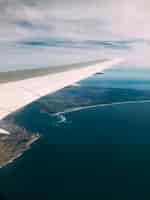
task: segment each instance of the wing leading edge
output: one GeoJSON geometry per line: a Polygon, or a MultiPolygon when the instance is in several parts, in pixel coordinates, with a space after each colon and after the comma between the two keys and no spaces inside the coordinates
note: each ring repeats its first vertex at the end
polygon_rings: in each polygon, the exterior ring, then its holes
{"type": "Polygon", "coordinates": [[[61,68],[48,68],[42,69],[28,70],[12,72],[4,72],[0,73],[0,120],[4,118],[11,113],[21,108],[45,95],[55,92],[67,86],[71,85],[76,82],[86,78],[96,73],[101,72],[105,69],[113,65],[120,63],[123,60],[119,59],[108,60],[104,59],[106,60],[101,60],[93,62],[83,63],[65,66],[61,68]]]}

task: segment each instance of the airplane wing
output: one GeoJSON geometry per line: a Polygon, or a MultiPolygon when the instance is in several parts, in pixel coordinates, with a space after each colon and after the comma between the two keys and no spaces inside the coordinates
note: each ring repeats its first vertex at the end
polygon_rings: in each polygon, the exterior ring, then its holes
{"type": "Polygon", "coordinates": [[[16,71],[4,72],[0,72],[0,120],[4,118],[11,113],[21,108],[45,95],[55,92],[67,86],[71,85],[76,82],[86,78],[96,73],[101,72],[108,67],[112,65],[117,64],[122,60],[120,59],[107,60],[105,58],[104,60],[100,60],[84,63],[69,65],[64,66],[60,67],[54,67],[26,70],[16,71]]]}

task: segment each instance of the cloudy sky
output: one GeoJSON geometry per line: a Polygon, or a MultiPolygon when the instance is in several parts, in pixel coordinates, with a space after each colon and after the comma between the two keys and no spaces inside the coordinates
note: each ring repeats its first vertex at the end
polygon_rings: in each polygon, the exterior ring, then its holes
{"type": "Polygon", "coordinates": [[[74,62],[91,60],[103,57],[122,57],[126,59],[126,64],[133,66],[149,66],[150,42],[150,28],[149,24],[150,18],[150,5],[149,0],[75,0],[20,0],[0,0],[0,70],[17,69],[35,67],[43,67],[49,65],[57,65],[74,62]]]}

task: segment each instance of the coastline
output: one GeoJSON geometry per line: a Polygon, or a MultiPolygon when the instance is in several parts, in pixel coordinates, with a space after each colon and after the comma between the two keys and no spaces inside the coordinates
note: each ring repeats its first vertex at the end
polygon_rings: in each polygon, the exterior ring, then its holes
{"type": "Polygon", "coordinates": [[[103,104],[89,105],[90,106],[77,107],[64,110],[64,111],[51,114],[51,116],[57,116],[65,114],[79,111],[83,110],[90,109],[98,107],[114,106],[115,105],[131,104],[142,103],[150,103],[150,99],[148,100],[138,100],[128,101],[116,102],[103,104]]]}
{"type": "Polygon", "coordinates": [[[35,134],[37,135],[32,135],[33,138],[29,141],[27,142],[26,146],[20,153],[16,155],[6,162],[4,164],[0,165],[0,169],[1,169],[7,166],[15,161],[23,155],[26,151],[30,149],[30,148],[36,141],[40,139],[41,135],[39,134],[35,134]]]}

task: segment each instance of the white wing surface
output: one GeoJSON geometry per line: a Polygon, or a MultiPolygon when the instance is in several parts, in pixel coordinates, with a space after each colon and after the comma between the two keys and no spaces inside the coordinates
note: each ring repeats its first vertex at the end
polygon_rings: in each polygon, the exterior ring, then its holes
{"type": "Polygon", "coordinates": [[[0,75],[0,120],[4,118],[9,114],[17,110],[38,99],[43,96],[57,91],[65,87],[73,84],[76,82],[86,78],[96,73],[101,72],[109,66],[117,64],[122,60],[118,59],[108,60],[104,59],[106,60],[101,60],[93,62],[83,63],[57,68],[59,67],[32,70],[28,70],[11,72],[1,72],[0,75]]]}

